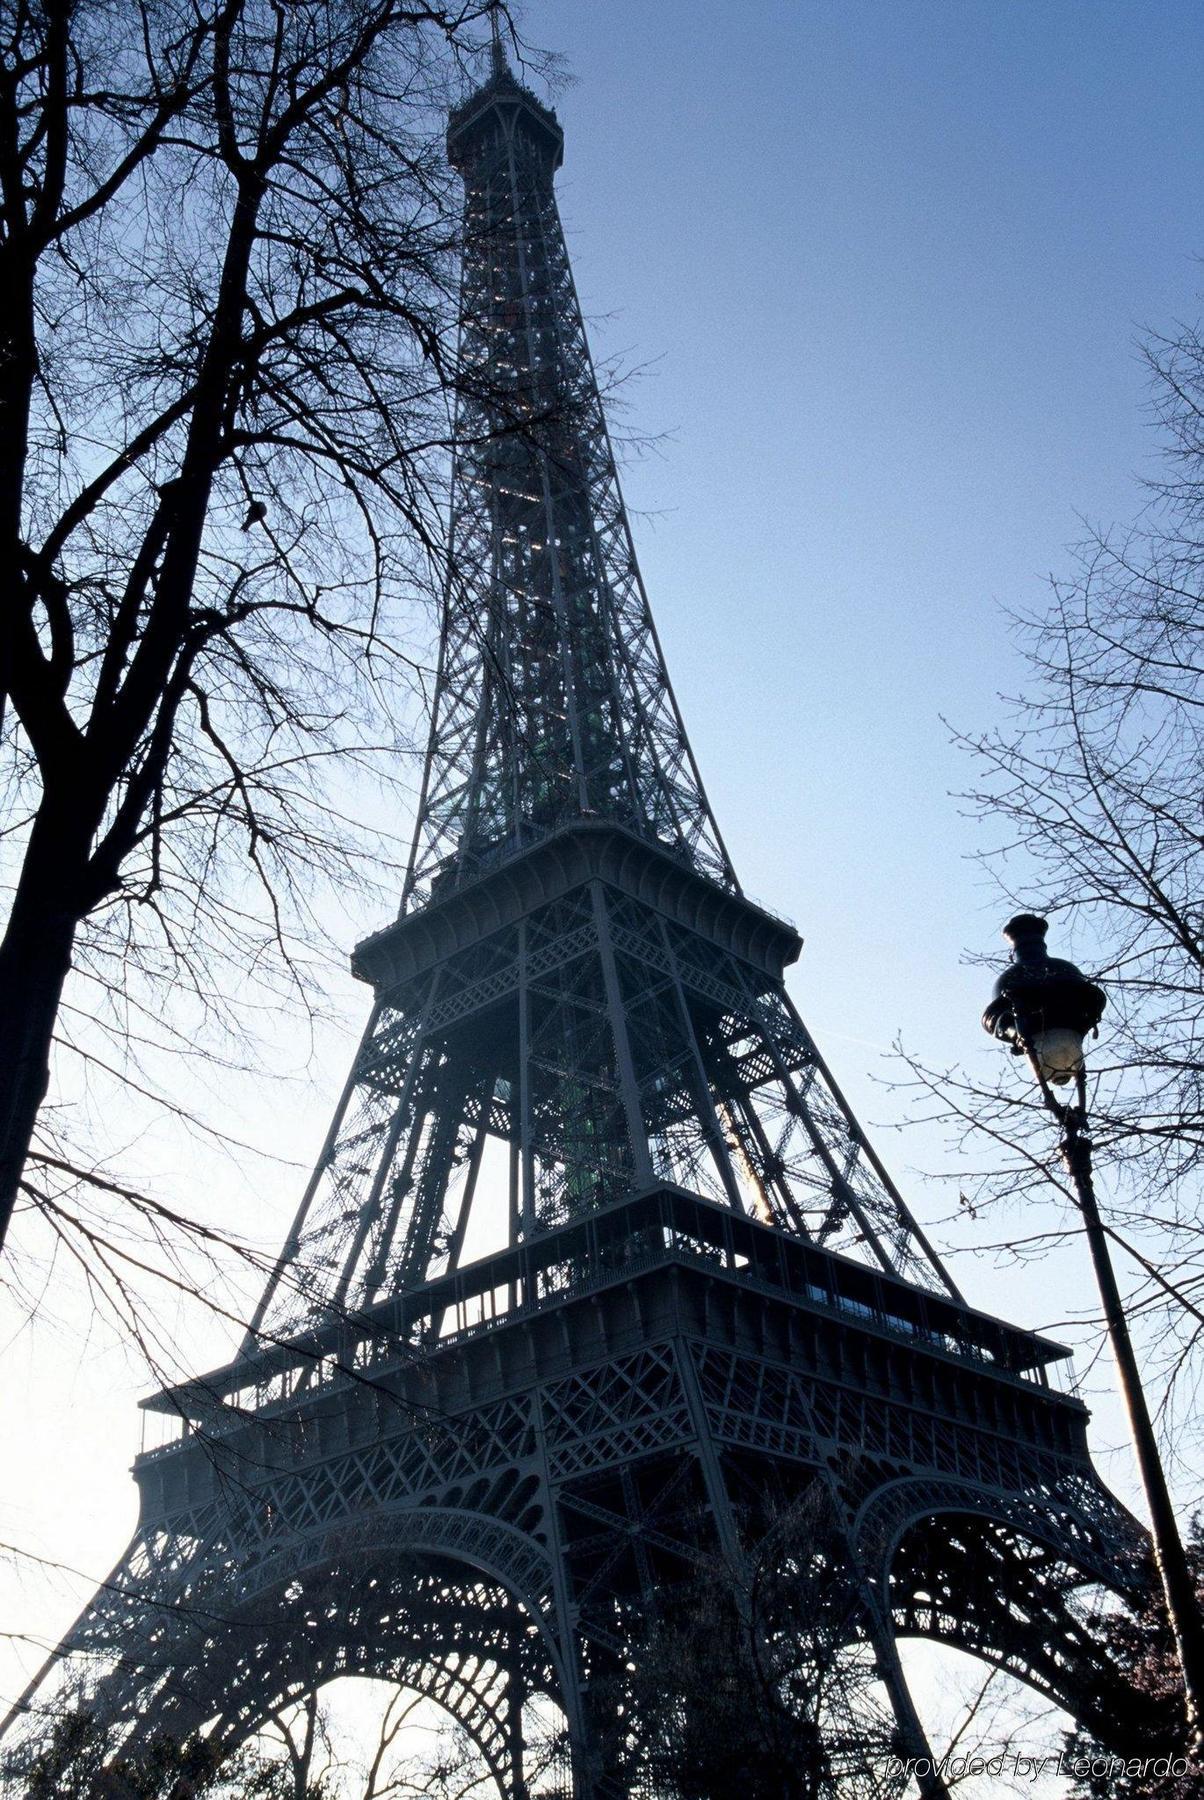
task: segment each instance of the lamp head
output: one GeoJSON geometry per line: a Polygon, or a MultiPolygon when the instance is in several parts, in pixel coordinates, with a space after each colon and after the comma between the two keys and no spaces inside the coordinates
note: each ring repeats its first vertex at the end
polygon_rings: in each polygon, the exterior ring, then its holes
{"type": "Polygon", "coordinates": [[[1038,915],[1023,913],[1012,918],[1002,930],[1012,947],[1012,958],[995,983],[994,994],[983,1015],[983,1028],[1009,1045],[1016,1056],[1031,1051],[1044,1078],[1053,1085],[1066,1085],[1084,1068],[1083,1041],[1089,1030],[1096,1030],[1107,1002],[1104,992],[1069,961],[1049,957],[1045,943],[1049,922],[1038,915]]]}

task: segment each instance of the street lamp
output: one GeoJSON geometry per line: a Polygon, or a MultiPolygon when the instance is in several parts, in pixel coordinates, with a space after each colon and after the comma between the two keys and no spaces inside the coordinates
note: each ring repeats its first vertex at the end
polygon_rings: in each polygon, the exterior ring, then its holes
{"type": "Polygon", "coordinates": [[[1151,1521],[1153,1549],[1184,1680],[1189,1745],[1197,1758],[1204,1752],[1204,1624],[1172,1506],[1095,1195],[1087,1120],[1084,1038],[1097,1029],[1107,1001],[1103,991],[1070,962],[1049,957],[1045,948],[1046,919],[1021,913],[1002,929],[1012,946],[1012,961],[996,981],[994,995],[983,1015],[983,1028],[1029,1060],[1046,1107],[1062,1128],[1060,1148],[1082,1214],[1151,1521]],[[1060,1101],[1053,1089],[1073,1084],[1073,1096],[1060,1101]]]}

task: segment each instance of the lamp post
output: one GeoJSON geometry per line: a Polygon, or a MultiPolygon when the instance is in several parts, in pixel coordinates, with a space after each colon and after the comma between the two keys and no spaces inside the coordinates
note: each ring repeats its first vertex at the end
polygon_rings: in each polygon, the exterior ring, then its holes
{"type": "Polygon", "coordinates": [[[1093,1186],[1091,1140],[1088,1132],[1083,1041],[1088,1031],[1096,1030],[1106,1004],[1106,994],[1070,962],[1048,957],[1045,945],[1047,920],[1023,913],[1011,919],[1002,932],[1012,945],[1012,960],[996,982],[994,994],[982,1017],[985,1030],[1009,1044],[1014,1055],[1026,1057],[1038,1082],[1044,1105],[1061,1126],[1061,1152],[1083,1219],[1149,1513],[1154,1554],[1184,1682],[1189,1747],[1197,1758],[1204,1754],[1204,1624],[1172,1506],[1093,1186]],[[1074,1084],[1072,1097],[1060,1101],[1053,1090],[1074,1084]]]}

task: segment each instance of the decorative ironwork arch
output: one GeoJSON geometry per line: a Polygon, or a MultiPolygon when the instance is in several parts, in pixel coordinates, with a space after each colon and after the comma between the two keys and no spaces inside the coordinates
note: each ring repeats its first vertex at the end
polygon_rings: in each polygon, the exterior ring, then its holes
{"type": "Polygon", "coordinates": [[[256,1713],[240,1717],[230,1728],[216,1727],[228,1752],[249,1741],[266,1722],[289,1705],[342,1679],[367,1679],[385,1682],[400,1690],[408,1690],[434,1702],[468,1735],[503,1800],[523,1800],[526,1790],[521,1760],[521,1745],[515,1743],[508,1681],[504,1669],[469,1652],[457,1652],[440,1657],[421,1657],[397,1667],[338,1666],[315,1681],[283,1682],[274,1693],[269,1689],[258,1691],[256,1713]]]}
{"type": "MultiPolygon", "coordinates": [[[[571,1695],[543,1596],[515,1591],[515,1569],[532,1561],[532,1542],[495,1519],[432,1508],[384,1513],[310,1545],[314,1555],[240,1593],[239,1604],[218,1620],[210,1603],[200,1622],[188,1622],[166,1650],[166,1667],[153,1712],[135,1723],[126,1747],[150,1729],[213,1733],[228,1751],[247,1741],[279,1708],[344,1676],[388,1680],[433,1699],[466,1729],[505,1800],[524,1794],[521,1733],[516,1730],[525,1699],[542,1693],[564,1710],[571,1695]]],[[[113,1717],[145,1705],[149,1672],[143,1665],[137,1687],[116,1676],[117,1693],[99,1689],[93,1702],[113,1717]]]]}
{"type": "Polygon", "coordinates": [[[1072,1541],[1083,1577],[1123,1593],[1131,1584],[1136,1560],[1145,1548],[1146,1536],[1140,1525],[1088,1469],[1073,1477],[1063,1469],[1050,1473],[1038,1471],[1023,1489],[993,1489],[975,1482],[905,1476],[873,1489],[859,1510],[853,1528],[854,1540],[873,1580],[886,1592],[894,1557],[904,1534],[920,1521],[943,1514],[971,1514],[1010,1525],[1060,1555],[1072,1541]]]}
{"type": "Polygon", "coordinates": [[[923,1636],[963,1650],[1014,1675],[1087,1724],[1104,1743],[1122,1742],[1131,1708],[1128,1693],[1078,1603],[1084,1588],[1104,1588],[1121,1595],[1133,1586],[1145,1537],[1137,1522],[1090,1475],[1038,1481],[1030,1492],[989,1491],[972,1483],[903,1479],[875,1492],[857,1520],[856,1541],[898,1637],[923,1636]]]}

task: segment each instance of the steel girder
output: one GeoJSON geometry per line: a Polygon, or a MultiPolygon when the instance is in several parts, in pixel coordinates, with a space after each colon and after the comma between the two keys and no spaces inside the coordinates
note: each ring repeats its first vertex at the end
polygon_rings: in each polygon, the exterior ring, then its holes
{"type": "Polygon", "coordinates": [[[447,600],[430,754],[407,896],[421,900],[582,812],[611,818],[667,846],[729,889],[738,886],[694,764],[641,582],[556,205],[552,178],[560,153],[555,118],[503,74],[486,103],[453,120],[448,149],[465,182],[460,386],[447,600]]]}
{"type": "MultiPolygon", "coordinates": [[[[102,1672],[94,1702],[111,1713],[182,1729],[208,1722],[234,1742],[284,1699],[344,1672],[386,1675],[432,1694],[467,1725],[505,1795],[523,1793],[510,1719],[516,1701],[543,1693],[562,1706],[573,1734],[579,1795],[624,1795],[637,1778],[628,1747],[605,1728],[625,1683],[628,1724],[639,1698],[637,1671],[649,1624],[710,1558],[748,1558],[806,1493],[823,1493],[823,1561],[840,1569],[851,1597],[844,1644],[862,1648],[891,1692],[893,1632],[924,1634],[999,1662],[1105,1732],[1120,1717],[1119,1684],[1080,1613],[1085,1584],[1121,1584],[1141,1533],[1096,1479],[1084,1449],[1084,1409],[1031,1378],[890,1336],[865,1306],[840,1318],[794,1296],[750,1291],[736,1267],[690,1262],[668,1250],[663,1265],[449,1342],[367,1403],[349,1374],[270,1421],[245,1413],[139,1461],[144,1517],[134,1548],[63,1648],[102,1672]]],[[[819,1533],[782,1541],[807,1594],[819,1533]]],[[[843,1648],[809,1641],[797,1623],[799,1669],[843,1648]]]]}
{"type": "MultiPolygon", "coordinates": [[[[697,931],[681,926],[632,893],[595,879],[474,942],[382,994],[298,1224],[255,1325],[280,1336],[343,1306],[355,1312],[454,1267],[467,1233],[485,1138],[509,1145],[513,1161],[505,1234],[513,1244],[660,1182],[671,1182],[811,1241],[952,1294],[952,1284],[855,1121],[780,981],[697,931]]],[[[485,892],[504,878],[499,872],[477,884],[485,892]]]]}

